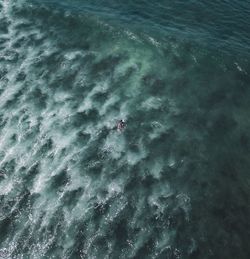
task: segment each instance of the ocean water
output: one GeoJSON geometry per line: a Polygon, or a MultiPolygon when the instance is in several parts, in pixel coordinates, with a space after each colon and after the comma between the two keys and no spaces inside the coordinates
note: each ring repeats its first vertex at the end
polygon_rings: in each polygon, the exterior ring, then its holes
{"type": "Polygon", "coordinates": [[[137,0],[0,0],[0,259],[76,258],[197,259],[250,259],[250,253],[250,130],[250,2],[241,0],[199,0],[176,1],[164,0],[153,1],[137,0]],[[115,128],[119,119],[126,119],[126,128],[119,133],[115,128]]]}

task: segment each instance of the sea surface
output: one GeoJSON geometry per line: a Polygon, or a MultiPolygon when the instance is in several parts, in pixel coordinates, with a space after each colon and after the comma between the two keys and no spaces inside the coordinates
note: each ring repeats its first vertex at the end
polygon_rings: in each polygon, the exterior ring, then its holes
{"type": "Polygon", "coordinates": [[[250,14],[250,0],[157,0],[0,0],[0,259],[95,259],[250,259],[250,14]],[[127,122],[123,131],[116,131],[116,123],[121,119],[127,122]]]}

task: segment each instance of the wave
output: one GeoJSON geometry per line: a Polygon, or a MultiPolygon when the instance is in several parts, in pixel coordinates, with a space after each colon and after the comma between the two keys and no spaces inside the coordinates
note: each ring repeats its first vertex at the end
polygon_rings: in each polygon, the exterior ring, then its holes
{"type": "Polygon", "coordinates": [[[249,188],[246,183],[248,163],[247,154],[248,145],[249,65],[248,60],[233,58],[222,53],[212,52],[195,44],[172,37],[161,39],[150,34],[123,26],[116,26],[99,16],[81,12],[77,13],[28,1],[1,1],[0,64],[0,200],[0,255],[7,258],[155,258],[210,258],[211,253],[228,259],[235,251],[244,258],[249,251],[246,241],[249,211],[246,205],[249,188]],[[127,127],[122,133],[113,129],[120,118],[126,119],[127,127]],[[242,244],[240,248],[233,241],[229,227],[231,223],[235,226],[234,238],[239,239],[242,244]],[[231,247],[222,252],[218,244],[223,240],[231,247]],[[219,221],[226,218],[227,211],[228,217],[222,226],[219,221]]]}
{"type": "Polygon", "coordinates": [[[149,3],[148,1],[136,0],[124,2],[111,0],[107,1],[102,1],[98,0],[92,1],[82,1],[76,0],[70,1],[66,0],[62,1],[54,0],[34,0],[34,2],[45,3],[53,8],[61,8],[70,12],[77,13],[85,13],[100,17],[113,25],[118,24],[129,28],[151,34],[162,39],[177,36],[182,39],[198,43],[214,50],[219,50],[228,54],[239,55],[248,56],[250,39],[249,37],[250,21],[247,17],[249,16],[249,4],[244,1],[214,1],[212,4],[205,1],[198,1],[184,2],[182,1],[168,2],[161,0],[156,3],[149,3]]]}

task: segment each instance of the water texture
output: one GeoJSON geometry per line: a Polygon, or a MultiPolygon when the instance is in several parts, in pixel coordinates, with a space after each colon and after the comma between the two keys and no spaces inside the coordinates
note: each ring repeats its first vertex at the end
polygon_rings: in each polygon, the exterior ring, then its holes
{"type": "Polygon", "coordinates": [[[246,1],[150,1],[83,1],[0,0],[0,258],[66,258],[165,258],[169,259],[206,258],[250,259],[250,202],[250,75],[249,47],[250,43],[250,3],[246,1]],[[126,119],[126,129],[119,133],[115,128],[118,119],[126,119]]]}

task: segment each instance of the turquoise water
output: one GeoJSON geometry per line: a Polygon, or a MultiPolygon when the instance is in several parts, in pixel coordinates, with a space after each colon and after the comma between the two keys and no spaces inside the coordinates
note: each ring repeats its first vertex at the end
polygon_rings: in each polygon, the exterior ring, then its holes
{"type": "Polygon", "coordinates": [[[250,3],[246,1],[162,1],[153,2],[141,1],[68,1],[21,1],[0,0],[0,258],[165,258],[169,259],[204,258],[250,258],[250,249],[248,243],[250,237],[249,208],[250,180],[249,172],[250,158],[250,61],[249,57],[250,35],[250,3]],[[119,133],[114,127],[119,119],[126,119],[126,128],[119,133]]]}

